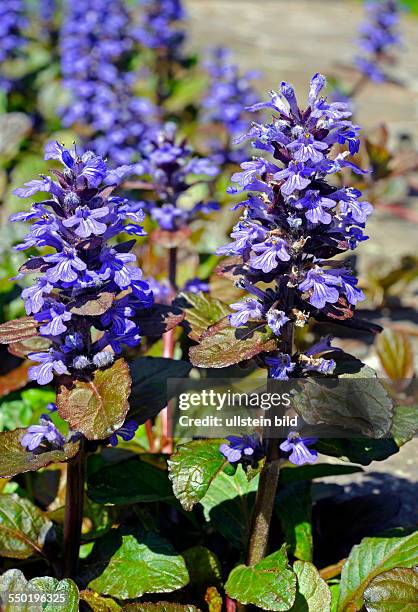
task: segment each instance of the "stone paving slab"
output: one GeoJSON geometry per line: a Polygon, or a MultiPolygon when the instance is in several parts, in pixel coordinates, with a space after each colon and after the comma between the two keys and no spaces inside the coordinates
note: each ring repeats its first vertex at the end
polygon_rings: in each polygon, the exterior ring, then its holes
{"type": "MultiPolygon", "coordinates": [[[[351,0],[184,0],[190,19],[191,47],[199,50],[210,45],[226,45],[233,50],[236,60],[246,69],[260,69],[263,73],[262,88],[266,90],[276,88],[282,80],[292,81],[301,97],[306,95],[307,82],[316,71],[329,75],[338,74],[353,83],[357,77],[353,71],[337,68],[338,63],[350,65],[357,52],[356,42],[357,28],[363,17],[362,3],[351,0]]],[[[367,126],[374,126],[379,122],[385,120],[396,134],[408,130],[418,136],[418,64],[416,57],[418,46],[418,18],[405,13],[401,24],[405,47],[398,53],[400,60],[396,70],[398,76],[405,84],[405,89],[389,84],[367,86],[358,99],[357,117],[359,122],[367,126]]]]}

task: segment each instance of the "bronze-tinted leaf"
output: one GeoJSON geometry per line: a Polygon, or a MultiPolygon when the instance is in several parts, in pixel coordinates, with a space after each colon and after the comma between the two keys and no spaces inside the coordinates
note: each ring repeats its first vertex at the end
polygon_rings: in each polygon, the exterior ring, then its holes
{"type": "Polygon", "coordinates": [[[184,314],[180,309],[173,306],[168,306],[161,304],[156,304],[149,309],[145,309],[137,314],[135,320],[139,326],[141,335],[149,337],[159,337],[166,332],[180,324],[184,318],[184,314]]]}
{"type": "Polygon", "coordinates": [[[20,389],[26,386],[28,379],[28,370],[32,363],[25,361],[16,368],[12,370],[6,374],[0,377],[0,397],[7,395],[13,391],[20,389]]]}
{"type": "Polygon", "coordinates": [[[105,313],[111,307],[114,300],[114,294],[107,292],[103,292],[99,294],[99,295],[92,299],[85,298],[82,303],[72,306],[70,309],[72,313],[77,315],[84,316],[99,316],[105,313]]]}
{"type": "Polygon", "coordinates": [[[98,440],[107,438],[116,430],[122,426],[129,408],[128,400],[131,389],[131,379],[128,366],[125,360],[119,358],[113,365],[105,370],[99,370],[95,372],[91,379],[87,381],[64,379],[58,390],[57,403],[59,415],[69,423],[71,428],[82,433],[90,440],[98,440]]]}
{"type": "Polygon", "coordinates": [[[30,471],[36,471],[52,463],[64,462],[73,457],[77,454],[80,443],[76,441],[67,443],[62,450],[53,450],[42,452],[28,452],[21,444],[21,438],[28,431],[24,428],[20,428],[15,430],[0,433],[0,478],[7,478],[12,477],[18,474],[30,471]]]}
{"type": "Polygon", "coordinates": [[[199,344],[191,348],[189,353],[191,361],[195,367],[218,368],[223,368],[251,358],[262,352],[269,352],[277,349],[277,342],[272,332],[266,330],[266,326],[259,323],[250,323],[240,328],[235,328],[229,325],[228,318],[224,318],[216,324],[209,328],[203,335],[199,344]]]}
{"type": "Polygon", "coordinates": [[[166,248],[175,248],[184,245],[184,242],[190,237],[191,233],[191,229],[187,226],[176,231],[167,231],[159,229],[155,230],[151,235],[152,241],[166,248]]]}
{"type": "Polygon", "coordinates": [[[40,336],[33,336],[21,340],[17,342],[10,343],[8,347],[8,351],[13,355],[22,358],[26,358],[30,353],[35,352],[41,352],[45,351],[50,347],[51,343],[47,338],[40,336]]]}
{"type": "Polygon", "coordinates": [[[190,328],[188,335],[192,339],[198,341],[206,330],[213,325],[217,323],[231,312],[228,305],[218,299],[214,298],[202,293],[182,292],[176,302],[180,307],[184,308],[185,318],[190,328]]]}
{"type": "Polygon", "coordinates": [[[21,340],[32,337],[37,335],[38,322],[32,317],[21,317],[23,318],[8,321],[0,325],[0,344],[7,344],[20,341],[21,340]]]}

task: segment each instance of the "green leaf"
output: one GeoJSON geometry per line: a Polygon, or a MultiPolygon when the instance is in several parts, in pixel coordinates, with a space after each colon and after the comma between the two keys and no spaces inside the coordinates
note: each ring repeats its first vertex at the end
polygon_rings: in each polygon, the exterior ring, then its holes
{"type": "Polygon", "coordinates": [[[53,450],[37,453],[29,452],[22,446],[21,441],[22,436],[26,433],[26,429],[21,428],[11,431],[0,433],[0,478],[12,477],[18,474],[30,471],[36,471],[52,463],[65,462],[77,454],[79,447],[79,441],[69,442],[65,444],[63,450],[53,450]]]}
{"type": "Polygon", "coordinates": [[[252,514],[259,479],[258,476],[249,482],[241,465],[237,469],[233,476],[229,476],[224,472],[220,473],[213,481],[201,502],[206,520],[211,522],[214,528],[220,532],[230,544],[240,549],[245,549],[250,527],[252,514]]]}
{"type": "Polygon", "coordinates": [[[296,561],[292,567],[297,576],[298,584],[298,589],[295,602],[291,612],[330,612],[331,606],[331,593],[329,588],[325,581],[321,578],[317,569],[313,564],[305,561],[296,561]]]}
{"type": "Polygon", "coordinates": [[[118,612],[122,609],[120,605],[114,600],[108,597],[101,597],[98,593],[88,590],[84,590],[80,592],[80,599],[88,604],[89,608],[94,612],[118,612]]]}
{"type": "Polygon", "coordinates": [[[364,603],[368,612],[416,612],[418,604],[418,568],[394,568],[394,569],[384,572],[374,578],[364,592],[364,603]]]}
{"type": "Polygon", "coordinates": [[[311,484],[308,480],[303,482],[295,483],[279,488],[275,504],[275,510],[281,522],[283,532],[287,543],[290,547],[290,551],[294,557],[303,561],[312,561],[313,549],[313,542],[311,517],[312,511],[311,484]]]}
{"type": "Polygon", "coordinates": [[[169,399],[167,385],[167,379],[186,378],[192,368],[189,362],[165,358],[144,357],[133,361],[130,365],[130,371],[132,379],[132,389],[130,399],[130,407],[129,417],[133,417],[137,422],[141,424],[157,415],[160,410],[165,407],[169,399]]]}
{"type": "Polygon", "coordinates": [[[369,366],[362,365],[358,372],[340,375],[338,381],[331,379],[310,378],[305,383],[301,392],[296,395],[292,405],[305,422],[312,425],[322,424],[335,427],[339,427],[368,436],[381,437],[389,432],[393,414],[393,404],[385,389],[378,379],[376,374],[369,366]]]}
{"type": "Polygon", "coordinates": [[[362,606],[362,600],[363,592],[373,578],[384,571],[399,567],[412,567],[418,563],[418,531],[404,537],[384,537],[364,538],[359,545],[354,546],[342,570],[341,576],[340,595],[338,606],[338,611],[351,610],[359,610],[362,606]]]}
{"type": "Polygon", "coordinates": [[[375,439],[369,438],[323,438],[316,443],[315,447],[317,451],[323,454],[332,456],[363,465],[368,465],[373,461],[381,461],[398,452],[399,448],[395,441],[390,438],[375,439]]]}
{"type": "Polygon", "coordinates": [[[243,604],[253,604],[264,610],[279,611],[289,610],[295,601],[296,591],[296,574],[289,568],[285,544],[281,549],[265,558],[260,562],[253,566],[240,565],[231,572],[225,586],[225,590],[229,597],[238,601],[243,604]]]}
{"type": "Polygon", "coordinates": [[[191,339],[198,341],[204,332],[211,326],[230,314],[230,310],[227,304],[218,299],[211,297],[206,294],[200,293],[182,292],[175,302],[185,310],[185,319],[191,329],[188,334],[191,339]]]}
{"type": "Polygon", "coordinates": [[[361,467],[349,465],[329,464],[317,464],[298,466],[289,463],[280,469],[279,484],[282,485],[331,476],[352,474],[363,471],[361,467]]]}
{"type": "Polygon", "coordinates": [[[129,406],[128,398],[130,394],[131,382],[128,365],[124,359],[117,359],[112,366],[104,370],[97,370],[90,381],[73,380],[69,378],[64,380],[60,386],[57,395],[58,414],[70,424],[71,428],[83,434],[88,440],[101,440],[106,438],[123,425],[129,406]]]}
{"type": "Polygon", "coordinates": [[[411,406],[395,406],[393,420],[391,429],[391,433],[398,447],[402,446],[413,438],[418,432],[418,405],[413,405],[411,406]]]}
{"type": "Polygon", "coordinates": [[[0,556],[21,559],[26,559],[34,555],[43,555],[43,548],[47,534],[52,528],[52,522],[31,502],[12,493],[12,495],[0,495],[0,556]]]}
{"type": "Polygon", "coordinates": [[[177,554],[169,542],[153,532],[143,532],[139,530],[117,529],[109,532],[95,545],[86,570],[88,581],[88,587],[101,594],[109,595],[122,599],[131,599],[140,597],[146,593],[158,593],[171,592],[181,588],[187,584],[189,580],[187,569],[183,558],[177,554]]]}
{"type": "Polygon", "coordinates": [[[0,598],[3,593],[18,595],[26,595],[29,600],[32,596],[32,601],[40,601],[42,597],[56,597],[58,601],[49,603],[47,601],[36,604],[29,601],[26,603],[4,603],[1,608],[3,612],[14,612],[18,609],[21,612],[52,612],[58,609],[66,610],[64,612],[77,612],[79,600],[78,588],[72,580],[66,579],[59,581],[55,578],[46,576],[42,577],[37,577],[27,581],[23,573],[17,569],[11,569],[3,574],[0,578],[0,598]]]}
{"type": "Polygon", "coordinates": [[[237,328],[230,326],[227,317],[211,327],[203,335],[198,345],[190,348],[189,354],[192,364],[197,367],[212,368],[223,368],[249,359],[262,352],[274,351],[277,347],[277,342],[272,331],[267,329],[265,325],[258,323],[249,323],[243,327],[237,328]]]}
{"type": "Polygon", "coordinates": [[[34,586],[44,594],[49,595],[55,598],[52,603],[44,603],[42,606],[42,612],[55,612],[60,606],[59,602],[64,598],[64,607],[61,602],[61,605],[65,610],[65,612],[78,612],[79,608],[79,592],[75,583],[69,579],[64,579],[60,581],[58,579],[51,577],[45,576],[43,577],[36,577],[30,580],[29,584],[34,586]]]}
{"type": "Polygon", "coordinates": [[[184,551],[182,555],[186,563],[190,578],[190,584],[204,591],[206,586],[216,586],[221,584],[222,576],[222,570],[220,562],[215,553],[203,546],[194,546],[184,551]]]}
{"type": "Polygon", "coordinates": [[[129,604],[123,607],[123,611],[130,612],[201,612],[200,609],[192,605],[185,605],[174,603],[161,601],[156,603],[137,603],[129,604]]]}
{"type": "Polygon", "coordinates": [[[174,494],[180,502],[185,510],[191,510],[195,504],[201,500],[207,492],[210,485],[213,481],[226,466],[227,461],[219,450],[220,440],[197,440],[187,444],[179,446],[168,462],[169,470],[169,476],[172,482],[174,494]]]}
{"type": "Polygon", "coordinates": [[[174,498],[167,471],[149,463],[143,457],[130,459],[113,465],[107,466],[92,475],[88,482],[88,494],[91,499],[102,504],[132,504],[142,502],[147,503],[152,502],[173,500],[174,498]]]}

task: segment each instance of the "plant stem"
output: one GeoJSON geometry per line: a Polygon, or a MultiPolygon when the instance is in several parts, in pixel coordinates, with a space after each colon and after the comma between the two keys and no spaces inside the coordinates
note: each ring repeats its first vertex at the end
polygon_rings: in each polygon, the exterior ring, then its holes
{"type": "Polygon", "coordinates": [[[85,479],[86,458],[83,439],[82,439],[79,453],[67,463],[67,475],[65,505],[64,530],[64,540],[63,577],[72,578],[77,572],[78,566],[83,514],[84,491],[85,479]]]}
{"type": "Polygon", "coordinates": [[[279,463],[278,440],[274,439],[269,439],[268,443],[266,459],[261,473],[252,520],[247,555],[247,565],[252,565],[257,563],[265,557],[268,545],[268,539],[279,475],[280,464],[279,463]]]}
{"type": "MultiPolygon", "coordinates": [[[[279,440],[274,438],[267,438],[267,446],[265,463],[261,471],[251,525],[247,553],[247,565],[252,565],[257,563],[265,557],[267,552],[270,527],[279,477],[280,467],[279,440]]],[[[289,322],[283,329],[282,338],[282,350],[286,353],[292,354],[294,346],[294,324],[289,322]]],[[[289,309],[293,303],[293,295],[289,295],[288,299],[289,309]]]]}
{"type": "MultiPolygon", "coordinates": [[[[168,426],[168,405],[161,412],[161,430],[162,434],[161,445],[161,451],[165,453],[171,454],[173,450],[173,445],[172,441],[169,437],[168,426]]],[[[168,260],[168,275],[170,284],[173,290],[177,291],[177,247],[173,247],[169,249],[168,260]]],[[[174,354],[174,345],[175,341],[174,334],[174,329],[167,331],[163,336],[163,357],[168,358],[173,358],[174,354]]]]}
{"type": "Polygon", "coordinates": [[[169,253],[168,260],[169,258],[168,266],[168,270],[169,280],[170,284],[174,290],[177,290],[177,247],[173,247],[169,249],[169,253]]]}

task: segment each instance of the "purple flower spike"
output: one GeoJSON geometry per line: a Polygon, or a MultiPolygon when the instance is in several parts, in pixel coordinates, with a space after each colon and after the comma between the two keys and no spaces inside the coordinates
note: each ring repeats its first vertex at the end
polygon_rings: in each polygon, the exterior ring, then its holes
{"type": "Polygon", "coordinates": [[[29,215],[13,215],[13,221],[32,220],[32,227],[20,249],[48,246],[56,251],[27,260],[22,274],[34,273],[39,275],[32,286],[22,290],[27,315],[33,314],[39,325],[39,333],[52,343],[48,351],[30,354],[30,358],[38,364],[29,369],[30,378],[42,385],[51,383],[55,375],[71,375],[75,377],[93,373],[96,369],[109,367],[125,345],[132,346],[139,343],[141,337],[134,315],[152,305],[152,295],[148,286],[142,279],[142,271],[135,266],[136,256],[130,252],[136,241],[120,242],[110,248],[108,241],[126,230],[137,235],[142,233],[143,212],[136,204],[112,194],[112,189],[106,188],[107,179],[114,174],[108,171],[105,161],[91,152],[80,155],[74,150],[68,150],[58,143],[50,143],[46,148],[46,158],[59,160],[65,166],[58,183],[47,177],[49,199],[33,205],[29,215]],[[97,300],[102,293],[113,295],[106,312],[98,315],[80,313],[80,308],[87,302],[97,300]],[[98,341],[94,339],[93,328],[103,333],[98,341]],[[117,295],[122,291],[128,292],[122,299],[117,295]]]}
{"type": "Polygon", "coordinates": [[[360,190],[344,186],[342,176],[335,176],[345,169],[361,175],[369,173],[349,161],[349,156],[358,152],[360,127],[351,122],[352,109],[343,101],[328,101],[323,92],[327,81],[318,72],[312,77],[306,108],[298,103],[294,89],[289,83],[281,83],[280,92],[270,92],[271,102],[253,105],[251,110],[270,108],[274,110],[271,123],[254,123],[239,141],[249,140],[256,151],[252,158],[241,163],[241,171],[233,174],[232,181],[236,185],[229,193],[246,192],[245,199],[233,208],[244,210],[231,235],[232,241],[218,249],[219,254],[232,256],[225,268],[226,273],[235,275],[235,285],[251,294],[250,298],[231,306],[236,312],[230,316],[231,326],[243,325],[252,318],[259,323],[259,328],[277,336],[276,348],[262,357],[272,379],[286,380],[290,377],[332,374],[336,366],[335,361],[323,356],[326,351],[289,354],[287,326],[304,327],[311,317],[321,321],[329,320],[344,325],[357,303],[364,297],[351,270],[332,261],[335,256],[355,248],[359,242],[367,239],[362,230],[373,209],[369,203],[361,200],[360,190]],[[336,144],[346,150],[336,153],[336,144]]]}
{"type": "Polygon", "coordinates": [[[307,448],[317,442],[317,438],[303,438],[296,432],[290,432],[287,437],[287,440],[280,444],[280,449],[286,453],[290,453],[288,460],[294,464],[300,466],[306,463],[314,463],[317,458],[317,451],[307,448]]]}

